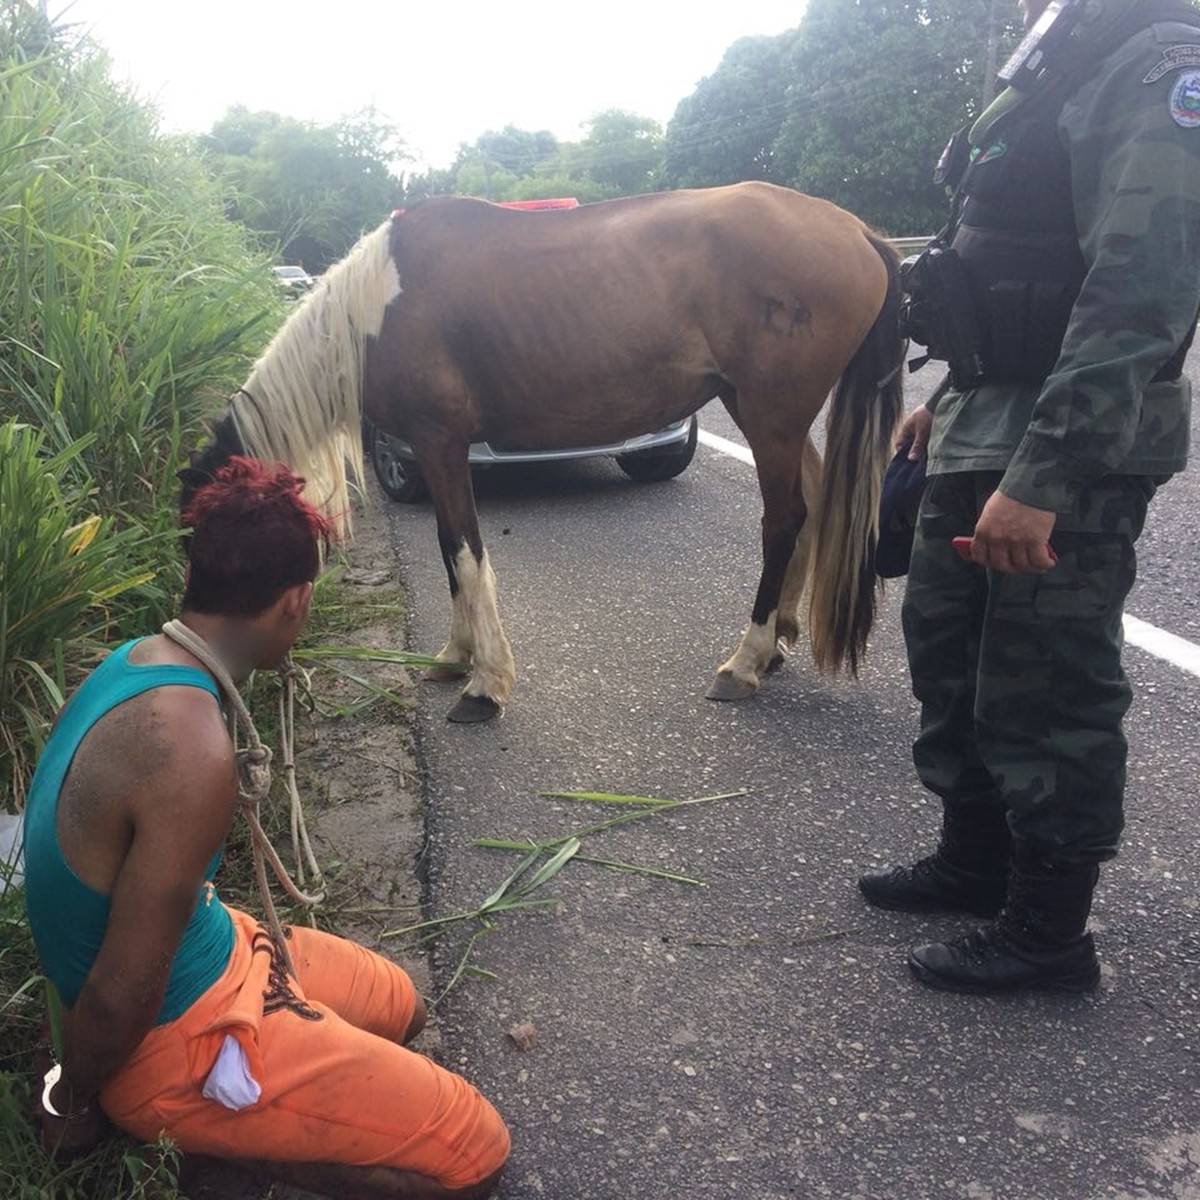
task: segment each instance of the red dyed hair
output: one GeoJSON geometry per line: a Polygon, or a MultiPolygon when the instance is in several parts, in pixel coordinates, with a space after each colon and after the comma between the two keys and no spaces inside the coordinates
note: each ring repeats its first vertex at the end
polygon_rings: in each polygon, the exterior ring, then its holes
{"type": "Polygon", "coordinates": [[[199,487],[182,514],[184,523],[193,527],[188,544],[189,572],[183,600],[183,608],[208,614],[251,616],[266,610],[287,588],[316,579],[323,549],[327,550],[332,536],[332,523],[303,498],[304,480],[282,465],[234,455],[216,471],[211,482],[199,487]]]}

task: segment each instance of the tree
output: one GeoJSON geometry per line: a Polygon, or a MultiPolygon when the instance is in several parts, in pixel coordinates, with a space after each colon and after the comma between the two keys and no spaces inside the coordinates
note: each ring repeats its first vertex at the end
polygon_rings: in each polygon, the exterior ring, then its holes
{"type": "Polygon", "coordinates": [[[403,177],[401,202],[406,205],[410,205],[429,196],[451,194],[456,191],[456,172],[451,168],[430,168],[424,172],[414,173],[403,177]]]}
{"type": "Polygon", "coordinates": [[[410,204],[428,195],[451,193],[478,196],[497,202],[571,196],[585,202],[655,190],[660,180],[662,160],[662,129],[653,119],[615,108],[596,114],[588,123],[585,139],[577,143],[562,143],[547,131],[526,131],[510,125],[498,132],[490,130],[471,144],[462,143],[454,161],[447,170],[432,170],[411,177],[404,182],[404,201],[410,204]]]}
{"type": "Polygon", "coordinates": [[[488,163],[489,169],[496,168],[506,171],[515,178],[534,175],[542,166],[557,159],[560,151],[559,140],[546,129],[534,132],[520,129],[510,124],[499,132],[487,131],[476,140],[475,147],[479,153],[488,163]]]}
{"type": "Polygon", "coordinates": [[[661,125],[652,119],[622,109],[609,109],[595,114],[586,124],[587,133],[582,142],[570,147],[564,156],[564,163],[571,178],[594,182],[609,196],[631,195],[655,190],[661,172],[663,135],[661,125]]]}
{"type": "Polygon", "coordinates": [[[692,95],[682,100],[668,125],[664,142],[664,182],[671,187],[698,187],[722,185],[749,179],[775,180],[774,145],[784,119],[788,78],[785,65],[798,32],[793,30],[775,37],[746,37],[732,44],[714,73],[701,81],[692,95]]]}
{"type": "Polygon", "coordinates": [[[518,179],[517,175],[496,163],[487,153],[475,148],[461,160],[455,173],[455,191],[459,194],[475,196],[496,201],[510,199],[518,179]]]}
{"type": "Polygon", "coordinates": [[[264,244],[277,248],[283,256],[317,272],[345,254],[365,229],[374,228],[401,200],[404,187],[391,168],[408,156],[394,129],[371,108],[346,117],[331,126],[318,126],[267,112],[251,112],[239,105],[216,122],[202,143],[230,192],[228,215],[257,233],[264,244]]]}
{"type": "MultiPolygon", "coordinates": [[[[978,114],[978,98],[983,91],[990,0],[811,0],[790,55],[786,116],[774,147],[774,167],[780,179],[804,191],[831,199],[893,235],[920,235],[933,232],[946,221],[946,196],[931,180],[933,165],[950,134],[978,114]]],[[[1001,0],[1009,42],[1016,35],[1017,15],[1013,0],[1001,0]]]]}

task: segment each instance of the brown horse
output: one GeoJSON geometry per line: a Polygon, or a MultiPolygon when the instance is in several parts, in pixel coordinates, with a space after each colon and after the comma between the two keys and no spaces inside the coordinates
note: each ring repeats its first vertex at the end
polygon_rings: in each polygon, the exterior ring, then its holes
{"type": "Polygon", "coordinates": [[[854,216],[827,202],[763,183],[655,194],[547,212],[516,211],[471,198],[437,197],[393,215],[324,276],[271,342],[184,480],[192,488],[230,452],[283,460],[306,475],[330,511],[348,514],[346,463],[361,484],[360,420],[408,441],[431,495],[453,602],[449,639],[439,654],[446,675],[472,673],[449,719],[475,722],[495,715],[510,695],[516,671],[498,613],[493,573],[481,536],[468,464],[468,445],[479,440],[534,449],[616,442],[679,421],[718,395],[753,450],[763,502],[763,565],[750,625],[707,693],[713,699],[739,699],[755,691],[766,669],[800,636],[800,598],[809,589],[809,635],[818,668],[856,671],[875,610],[874,550],[879,489],[901,403],[897,257],[885,242],[854,216]],[[833,389],[824,470],[808,430],[833,389]]]}

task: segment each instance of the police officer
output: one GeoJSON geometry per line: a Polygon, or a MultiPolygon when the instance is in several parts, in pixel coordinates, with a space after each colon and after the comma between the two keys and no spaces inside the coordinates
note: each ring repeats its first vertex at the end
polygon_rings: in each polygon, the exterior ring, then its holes
{"type": "Polygon", "coordinates": [[[950,364],[950,384],[907,418],[900,436],[928,465],[902,615],[910,669],[922,716],[913,756],[921,782],[943,800],[942,836],[935,852],[916,863],[864,874],[858,884],[870,904],[908,912],[960,911],[992,919],[972,933],[912,950],[908,962],[919,980],[936,988],[985,993],[1037,988],[1084,991],[1097,985],[1100,970],[1087,922],[1099,864],[1116,855],[1121,831],[1127,743],[1121,726],[1132,692],[1121,665],[1122,606],[1135,578],[1135,545],[1156,487],[1186,465],[1191,391],[1180,370],[1200,309],[1200,12],[1184,0],[1020,0],[1028,34],[1000,76],[1009,85],[977,121],[952,141],[939,167],[953,193],[950,224],[910,276],[913,333],[950,364]]]}

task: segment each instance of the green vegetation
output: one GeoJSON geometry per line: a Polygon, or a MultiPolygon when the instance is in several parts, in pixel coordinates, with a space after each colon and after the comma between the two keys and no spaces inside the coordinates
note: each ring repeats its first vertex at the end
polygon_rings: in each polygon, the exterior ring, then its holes
{"type": "Polygon", "coordinates": [[[0,763],[7,767],[0,785],[19,806],[31,766],[30,759],[41,747],[48,724],[61,705],[69,688],[68,667],[73,675],[97,657],[109,637],[115,607],[128,593],[147,589],[154,581],[155,538],[137,523],[121,524],[112,517],[98,515],[79,459],[96,440],[90,434],[49,455],[46,433],[11,421],[0,428],[0,580],[0,763]]]}
{"type": "Polygon", "coordinates": [[[783,182],[842,205],[893,236],[933,233],[946,222],[946,193],[931,180],[934,166],[950,134],[979,114],[978,104],[989,78],[985,69],[991,32],[996,54],[1016,42],[1016,5],[1007,0],[942,0],[937,4],[849,4],[844,0],[811,0],[787,61],[790,78],[783,121],[774,144],[774,167],[783,182]],[[994,11],[997,24],[988,25],[994,11]]]}
{"type": "Polygon", "coordinates": [[[221,196],[183,142],[158,136],[152,116],[110,81],[104,56],[55,29],[32,3],[8,4],[0,31],[0,352],[0,698],[0,806],[20,808],[32,758],[68,689],[106,646],[168,616],[181,579],[176,545],[175,476],[187,448],[200,442],[202,423],[246,375],[250,360],[285,310],[242,229],[225,218],[221,196]]]}
{"type": "Polygon", "coordinates": [[[666,131],[663,181],[666,186],[709,186],[749,178],[766,179],[832,200],[893,236],[930,235],[946,221],[946,196],[931,180],[942,147],[955,130],[974,117],[989,85],[989,73],[1015,43],[1020,26],[1016,0],[907,0],[901,4],[854,0],[809,0],[799,27],[773,38],[745,38],[730,48],[716,72],[680,103],[666,131]]]}
{"type": "Polygon", "coordinates": [[[411,156],[390,121],[371,108],[327,125],[303,122],[274,113],[233,108],[200,139],[204,167],[219,177],[227,215],[251,233],[258,248],[317,272],[344,255],[363,231],[373,228],[394,208],[432,194],[459,193],[506,201],[571,195],[585,202],[672,188],[713,186],[761,178],[830,199],[893,235],[930,233],[944,222],[945,197],[932,181],[932,168],[949,134],[976,115],[981,99],[986,100],[996,66],[1014,44],[1021,28],[1016,0],[903,0],[809,0],[797,27],[773,37],[750,37],[733,43],[716,69],[681,100],[665,130],[653,118],[613,107],[593,114],[579,141],[561,141],[548,131],[504,126],[462,144],[453,162],[444,168],[404,174],[411,156]]]}
{"type": "MultiPolygon", "coordinates": [[[[169,616],[180,588],[175,473],[202,436],[203,422],[246,375],[252,358],[287,311],[245,230],[226,218],[222,193],[184,141],[159,136],[154,116],[111,81],[105,56],[54,25],[35,4],[16,0],[0,17],[0,485],[0,810],[20,811],[37,751],[68,692],[105,649],[169,616]]],[[[169,1147],[140,1147],[116,1138],[92,1156],[66,1165],[47,1159],[37,1144],[34,1087],[44,1007],[35,954],[25,922],[21,892],[0,879],[0,1195],[28,1200],[165,1198],[174,1192],[175,1156],[169,1147]]]]}
{"type": "Polygon", "coordinates": [[[392,169],[408,157],[394,129],[371,110],[349,116],[331,126],[318,126],[268,112],[253,112],[238,106],[226,113],[200,141],[208,170],[220,179],[225,192],[227,215],[249,230],[262,250],[317,273],[344,256],[364,231],[375,228],[402,199],[402,186],[392,169]]]}

